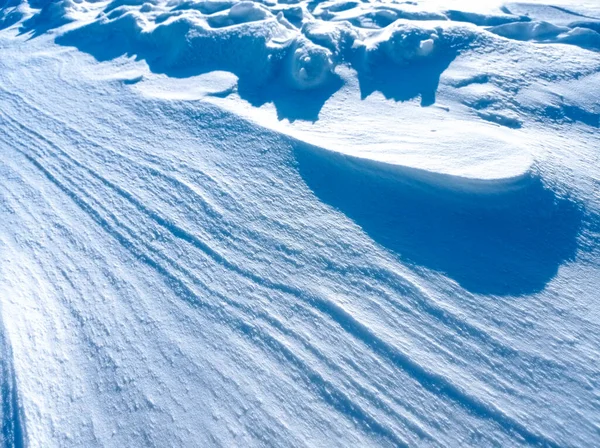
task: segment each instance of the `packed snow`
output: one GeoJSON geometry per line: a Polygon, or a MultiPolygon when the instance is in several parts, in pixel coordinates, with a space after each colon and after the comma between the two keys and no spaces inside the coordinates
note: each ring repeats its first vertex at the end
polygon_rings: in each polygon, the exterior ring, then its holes
{"type": "Polygon", "coordinates": [[[0,0],[0,337],[1,445],[6,447],[287,446],[495,446],[600,447],[600,4],[595,0],[484,1],[224,0],[0,0]]]}

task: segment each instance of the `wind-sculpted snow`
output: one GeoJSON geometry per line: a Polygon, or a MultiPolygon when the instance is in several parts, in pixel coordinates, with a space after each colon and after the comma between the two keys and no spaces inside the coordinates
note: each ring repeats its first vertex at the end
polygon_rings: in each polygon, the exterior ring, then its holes
{"type": "MultiPolygon", "coordinates": [[[[281,2],[221,1],[149,2],[118,0],[106,3],[63,1],[55,2],[8,2],[2,10],[8,26],[30,6],[34,13],[20,25],[20,32],[35,35],[71,22],[81,22],[57,37],[58,43],[77,47],[103,62],[125,55],[133,55],[146,61],[151,71],[178,78],[218,71],[232,72],[238,79],[236,94],[256,107],[272,102],[277,109],[279,119],[317,121],[322,107],[347,81],[342,74],[342,66],[356,71],[362,99],[377,92],[397,101],[405,101],[420,97],[423,107],[434,104],[440,75],[459,54],[513,53],[519,58],[531,51],[530,47],[515,48],[493,35],[520,41],[570,44],[590,50],[600,50],[599,18],[560,7],[520,3],[499,4],[495,7],[461,10],[441,7],[434,2],[366,3],[341,1],[323,2],[281,2]],[[312,91],[309,97],[301,92],[312,91]]],[[[522,124],[516,113],[500,110],[479,98],[473,109],[482,120],[519,129],[522,124]]],[[[539,69],[550,62],[536,54],[533,71],[515,82],[530,83],[540,78],[539,69]]],[[[577,78],[591,69],[587,61],[578,67],[570,67],[558,76],[577,78]]],[[[504,69],[485,74],[488,79],[507,76],[504,69]]],[[[514,87],[502,80],[502,89],[512,96],[514,87]]],[[[514,108],[510,101],[503,108],[514,108]]]]}
{"type": "MultiPolygon", "coordinates": [[[[149,3],[115,1],[105,5],[81,4],[64,8],[64,17],[57,24],[85,16],[56,37],[59,44],[75,47],[104,62],[130,55],[144,61],[152,74],[164,74],[170,79],[187,79],[219,71],[234,74],[236,82],[213,96],[227,99],[218,105],[320,147],[385,162],[475,178],[508,178],[522,175],[532,168],[531,151],[517,143],[522,138],[499,132],[488,123],[521,130],[525,121],[541,117],[555,121],[576,120],[598,127],[599,110],[590,102],[580,106],[581,96],[573,103],[563,96],[545,111],[532,113],[530,99],[517,96],[525,90],[547,90],[545,83],[556,84],[595,76],[600,70],[600,58],[596,53],[599,35],[594,28],[594,15],[585,15],[586,25],[578,14],[562,8],[558,18],[533,6],[512,3],[489,11],[442,9],[419,4],[330,2],[318,3],[187,2],[149,3]],[[389,133],[386,120],[378,120],[366,127],[363,117],[374,114],[392,114],[412,123],[416,114],[428,117],[407,127],[419,135],[445,128],[451,135],[438,134],[450,149],[438,152],[434,159],[424,154],[407,157],[398,149],[412,146],[412,136],[389,133]],[[412,113],[411,107],[402,110],[376,100],[379,94],[398,103],[419,100],[422,107],[436,106],[441,95],[446,103],[434,111],[412,113]],[[459,138],[446,119],[450,111],[453,118],[478,117],[470,133],[459,138]],[[474,82],[462,78],[450,83],[448,67],[476,60],[460,76],[470,72],[474,82]],[[265,120],[251,109],[272,107],[277,115],[265,120]],[[539,46],[523,42],[571,44],[543,52],[539,46]],[[471,154],[484,148],[479,160],[486,159],[485,167],[474,167],[471,154]],[[300,123],[287,128],[276,121],[311,122],[310,127],[300,123]],[[558,57],[570,62],[565,65],[555,64],[558,57]],[[251,110],[239,110],[243,104],[250,104],[251,110]],[[353,132],[346,132],[341,125],[348,125],[353,132]],[[443,161],[438,156],[449,154],[443,161]]],[[[25,27],[45,12],[44,8],[21,26],[21,32],[28,31],[25,27]]],[[[147,80],[139,75],[132,78],[134,83],[147,80]]],[[[161,87],[162,92],[172,90],[172,84],[161,87]]]]}
{"type": "Polygon", "coordinates": [[[600,286],[600,181],[598,177],[600,56],[594,43],[598,12],[591,6],[514,3],[465,6],[465,2],[332,2],[142,1],[115,0],[111,2],[5,2],[0,12],[0,145],[0,367],[2,446],[596,446],[600,442],[598,290],[600,286]]]}

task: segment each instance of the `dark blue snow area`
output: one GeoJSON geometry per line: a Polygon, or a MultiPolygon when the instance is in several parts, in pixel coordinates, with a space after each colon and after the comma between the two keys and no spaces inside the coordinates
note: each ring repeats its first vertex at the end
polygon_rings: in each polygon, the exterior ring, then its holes
{"type": "Polygon", "coordinates": [[[0,446],[7,448],[20,448],[25,446],[24,427],[24,423],[21,417],[17,385],[13,365],[13,360],[12,351],[7,339],[6,339],[2,325],[0,323],[0,347],[2,356],[0,359],[0,386],[1,408],[0,415],[2,422],[2,430],[0,440],[0,446]]]}

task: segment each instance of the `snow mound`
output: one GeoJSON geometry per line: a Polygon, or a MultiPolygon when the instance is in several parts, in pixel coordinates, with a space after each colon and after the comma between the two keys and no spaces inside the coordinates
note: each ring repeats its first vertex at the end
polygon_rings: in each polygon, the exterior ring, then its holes
{"type": "Polygon", "coordinates": [[[549,4],[529,2],[522,3],[518,2],[509,2],[504,4],[502,8],[506,13],[520,16],[533,21],[545,21],[560,26],[572,27],[578,24],[588,24],[593,27],[600,24],[600,13],[586,13],[586,9],[582,8],[583,2],[576,3],[564,6],[549,4]]]}
{"type": "Polygon", "coordinates": [[[323,85],[332,74],[333,68],[332,55],[329,50],[321,46],[314,44],[306,39],[298,39],[291,45],[289,55],[289,68],[285,71],[288,73],[291,84],[295,88],[303,90],[315,88],[323,85]]]}
{"type": "MultiPolygon", "coordinates": [[[[440,31],[399,20],[380,31],[354,28],[347,22],[322,22],[307,18],[299,29],[285,17],[285,9],[274,14],[263,4],[245,1],[231,5],[208,6],[204,3],[194,4],[181,4],[167,12],[153,10],[142,14],[139,2],[132,4],[110,3],[96,21],[58,37],[59,43],[77,46],[102,60],[110,59],[120,54],[134,54],[148,61],[152,69],[165,73],[179,69],[198,74],[209,69],[228,70],[242,77],[244,71],[252,70],[252,78],[245,81],[258,85],[277,76],[287,78],[290,87],[302,90],[319,88],[326,84],[338,64],[356,61],[363,48],[367,49],[368,57],[383,56],[393,64],[402,65],[433,57],[438,45],[440,31]],[[108,50],[102,43],[107,36],[119,36],[108,50]]],[[[365,67],[354,65],[359,71],[365,67]]]]}
{"type": "Polygon", "coordinates": [[[396,21],[395,23],[387,27],[376,35],[370,38],[367,42],[367,49],[368,53],[373,55],[380,51],[390,62],[399,65],[406,65],[410,63],[432,57],[439,37],[437,30],[424,28],[402,21],[396,21]]]}
{"type": "MultiPolygon", "coordinates": [[[[151,72],[173,78],[190,78],[214,72],[229,72],[237,78],[237,86],[218,92],[214,99],[219,105],[310,143],[333,134],[344,145],[328,142],[328,147],[337,151],[344,146],[347,153],[393,163],[441,170],[446,173],[487,179],[518,176],[530,170],[532,159],[523,145],[506,144],[482,123],[513,130],[526,129],[522,114],[528,110],[508,98],[513,83],[535,82],[533,73],[522,80],[488,76],[486,83],[461,87],[462,103],[469,109],[449,114],[461,122],[465,112],[480,120],[482,125],[469,134],[457,137],[450,131],[446,140],[459,143],[464,150],[452,154],[465,162],[452,162],[449,157],[427,162],[425,157],[408,156],[401,148],[414,148],[406,135],[391,132],[381,117],[369,124],[351,109],[367,110],[379,117],[394,113],[410,124],[416,115],[405,116],[398,108],[376,100],[378,94],[393,102],[419,101],[422,107],[435,106],[443,72],[463,55],[501,55],[508,52],[536,51],[530,47],[518,48],[506,41],[570,44],[596,50],[598,35],[591,29],[532,20],[527,10],[500,8],[495,10],[430,8],[425,4],[361,3],[336,1],[311,4],[303,2],[236,2],[216,1],[143,3],[138,0],[128,2],[116,0],[105,6],[98,6],[100,12],[82,27],[74,27],[56,37],[58,43],[77,47],[104,62],[127,54],[146,61],[151,72]],[[292,126],[275,122],[255,109],[273,104],[277,121],[288,121],[292,126]],[[352,131],[347,138],[340,127],[344,123],[352,123],[352,131]],[[250,110],[227,99],[238,98],[251,106],[250,110]],[[504,171],[479,162],[485,156],[504,171]],[[480,158],[468,156],[472,148],[479,148],[480,158]],[[376,129],[376,137],[366,138],[369,129],[376,129]],[[342,118],[335,109],[345,111],[342,118]]],[[[440,132],[447,129],[442,112],[450,109],[441,104],[435,111],[418,113],[434,116],[431,128],[440,132]]],[[[181,89],[163,80],[159,88],[156,83],[144,90],[150,92],[181,89]]],[[[176,97],[206,97],[207,91],[192,88],[193,93],[176,97]]],[[[576,77],[577,68],[565,70],[564,77],[576,77]]],[[[421,134],[429,132],[411,124],[421,134]]]]}
{"type": "Polygon", "coordinates": [[[211,27],[225,27],[243,23],[265,20],[265,19],[274,17],[272,14],[267,8],[260,4],[250,1],[241,1],[241,2],[233,4],[229,10],[220,14],[214,14],[207,18],[207,20],[211,27]]]}
{"type": "MultiPolygon", "coordinates": [[[[566,9],[517,3],[493,6],[449,7],[442,2],[358,2],[339,0],[313,3],[305,1],[227,1],[223,0],[171,1],[114,0],[107,4],[62,0],[58,2],[13,2],[1,11],[19,8],[29,14],[19,30],[36,34],[78,19],[84,25],[72,24],[57,34],[56,43],[75,47],[94,56],[99,61],[111,61],[127,55],[146,62],[151,73],[167,76],[151,82],[152,76],[136,76],[126,83],[133,85],[151,83],[140,89],[152,96],[205,99],[306,142],[325,141],[330,149],[377,160],[475,178],[513,178],[529,171],[533,159],[522,145],[507,143],[488,126],[498,126],[507,131],[527,130],[527,117],[534,109],[511,99],[516,90],[527,87],[543,74],[545,61],[535,66],[530,74],[512,80],[499,69],[492,75],[473,68],[473,76],[483,82],[443,83],[450,67],[466,57],[489,58],[489,68],[502,61],[535,54],[534,44],[567,44],[589,50],[600,50],[600,35],[594,29],[595,19],[566,9]],[[412,141],[429,132],[445,133],[446,140],[463,148],[447,152],[460,161],[439,156],[430,161],[427,149],[419,157],[412,141]],[[237,80],[236,85],[217,91],[200,87],[181,94],[181,83],[169,83],[169,79],[193,79],[204,84],[207,73],[231,73],[237,80]],[[445,123],[450,116],[459,124],[475,117],[479,122],[468,135],[458,135],[445,123]],[[402,121],[415,132],[391,132],[386,115],[402,121]],[[418,103],[424,108],[435,106],[434,111],[415,111],[411,106],[395,107],[394,103],[418,103]],[[418,116],[431,120],[428,130],[422,129],[418,116]],[[366,111],[377,118],[370,120],[352,110],[366,111]],[[440,94],[452,99],[448,104],[437,104],[440,94]],[[353,127],[347,137],[342,128],[347,123],[353,127]],[[479,156],[468,155],[476,147],[479,156]],[[274,107],[275,114],[261,109],[274,107]],[[460,97],[457,107],[449,105],[460,97]],[[485,158],[494,163],[479,163],[485,158]]],[[[558,107],[558,113],[545,113],[543,117],[557,121],[570,117],[594,124],[594,112],[572,112],[578,109],[558,107]]],[[[595,74],[595,69],[582,70],[578,59],[559,75],[564,80],[595,74]]],[[[230,85],[229,77],[221,84],[230,85]]]]}

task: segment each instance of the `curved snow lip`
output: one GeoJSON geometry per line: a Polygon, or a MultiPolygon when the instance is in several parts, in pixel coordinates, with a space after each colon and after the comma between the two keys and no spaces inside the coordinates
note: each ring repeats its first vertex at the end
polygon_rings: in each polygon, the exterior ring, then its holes
{"type": "Polygon", "coordinates": [[[462,175],[404,165],[396,162],[389,162],[328,149],[323,147],[316,147],[318,151],[329,152],[340,156],[348,164],[354,168],[367,174],[387,179],[392,182],[402,183],[424,191],[437,192],[436,194],[451,194],[453,199],[459,199],[463,194],[471,198],[488,195],[508,195],[527,188],[538,179],[533,171],[533,165],[529,165],[529,169],[523,171],[519,174],[511,174],[507,176],[500,176],[482,177],[462,175]]]}
{"type": "Polygon", "coordinates": [[[372,166],[380,172],[387,171],[393,174],[422,180],[428,184],[438,184],[445,189],[469,190],[480,193],[502,191],[519,187],[527,179],[536,162],[532,152],[519,141],[520,134],[507,132],[503,128],[484,122],[472,122],[458,116],[448,120],[442,107],[422,108],[414,104],[404,104],[400,107],[395,103],[377,99],[359,102],[347,100],[345,88],[339,98],[335,98],[325,106],[322,118],[316,123],[279,121],[273,110],[252,107],[232,96],[225,98],[215,95],[207,95],[203,99],[229,111],[240,117],[295,140],[359,160],[363,167],[372,166]],[[390,129],[391,118],[402,125],[390,129]]]}
{"type": "Polygon", "coordinates": [[[490,181],[464,178],[376,162],[340,154],[312,146],[299,145],[296,150],[299,174],[320,200],[340,211],[362,228],[367,235],[386,249],[415,266],[443,273],[472,293],[491,295],[521,296],[541,291],[556,275],[561,265],[574,259],[577,252],[577,241],[584,213],[582,206],[569,198],[561,197],[544,183],[540,175],[532,171],[514,178],[490,181]]]}

